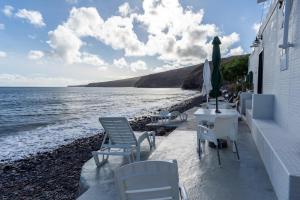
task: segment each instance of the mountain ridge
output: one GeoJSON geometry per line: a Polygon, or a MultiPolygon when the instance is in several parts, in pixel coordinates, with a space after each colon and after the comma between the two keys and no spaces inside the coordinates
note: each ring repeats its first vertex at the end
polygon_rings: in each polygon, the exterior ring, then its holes
{"type": "MultiPolygon", "coordinates": [[[[192,89],[196,89],[200,90],[202,87],[202,76],[204,63],[199,64],[166,71],[137,77],[130,78],[111,81],[90,83],[86,85],[78,85],[81,87],[126,87],[149,88],[173,88],[192,89]]],[[[235,58],[240,58],[246,56],[250,56],[246,54],[246,55],[233,56],[221,59],[221,66],[229,62],[235,58]]],[[[210,67],[212,64],[210,61],[210,67]]],[[[70,87],[76,87],[75,85],[70,87]]]]}

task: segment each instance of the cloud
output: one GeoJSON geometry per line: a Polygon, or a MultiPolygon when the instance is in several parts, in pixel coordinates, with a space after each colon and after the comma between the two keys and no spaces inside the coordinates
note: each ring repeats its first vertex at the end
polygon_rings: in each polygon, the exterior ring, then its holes
{"type": "Polygon", "coordinates": [[[146,63],[144,61],[140,60],[139,60],[135,62],[132,62],[130,65],[130,69],[134,72],[143,70],[147,70],[148,69],[146,63]]]}
{"type": "Polygon", "coordinates": [[[132,12],[132,8],[131,10],[130,6],[128,2],[125,2],[125,3],[119,6],[118,11],[119,12],[121,16],[126,17],[132,12]]]}
{"type": "Polygon", "coordinates": [[[103,67],[98,67],[97,70],[100,71],[105,71],[109,68],[106,66],[101,66],[103,67]]]}
{"type": "Polygon", "coordinates": [[[50,46],[60,58],[62,58],[67,64],[71,64],[80,62],[80,58],[81,54],[79,50],[82,47],[83,43],[73,32],[73,31],[66,27],[61,25],[59,25],[54,31],[50,31],[48,34],[50,39],[48,42],[50,46]]]}
{"type": "Polygon", "coordinates": [[[96,8],[91,7],[89,8],[83,7],[81,8],[72,8],[68,20],[59,26],[55,30],[48,32],[49,38],[48,43],[55,53],[65,61],[70,64],[75,63],[85,63],[85,60],[89,60],[82,54],[81,49],[85,44],[82,40],[83,37],[92,37],[110,46],[114,49],[124,49],[127,56],[128,55],[140,55],[140,46],[142,46],[133,30],[133,26],[130,18],[123,18],[119,16],[114,16],[104,21],[99,14],[96,8]]]}
{"type": "MultiPolygon", "coordinates": [[[[105,65],[106,63],[100,58],[97,55],[91,54],[87,52],[80,52],[81,47],[85,44],[84,43],[78,36],[78,34],[81,35],[79,34],[85,35],[87,30],[81,29],[77,29],[77,34],[71,29],[67,26],[69,25],[63,24],[65,25],[60,25],[53,31],[51,31],[47,34],[49,35],[49,39],[48,43],[52,49],[53,49],[55,54],[61,58],[68,64],[72,64],[77,63],[93,65],[97,66],[100,65],[105,65]]],[[[70,26],[74,25],[71,22],[70,26]]]]}
{"type": "Polygon", "coordinates": [[[240,37],[238,33],[234,32],[231,34],[226,36],[222,36],[220,39],[222,44],[221,43],[220,50],[221,48],[221,53],[224,55],[228,54],[233,45],[240,41],[240,37]]]}
{"type": "Polygon", "coordinates": [[[114,59],[113,61],[113,65],[117,67],[122,69],[123,68],[127,68],[129,65],[125,59],[126,58],[121,57],[123,58],[118,59],[114,59]]]}
{"type": "Polygon", "coordinates": [[[0,51],[0,60],[2,58],[6,58],[7,57],[7,53],[3,51],[0,51]]]}
{"type": "Polygon", "coordinates": [[[0,30],[4,30],[5,28],[5,24],[0,23],[0,30]]]}
{"type": "Polygon", "coordinates": [[[74,4],[78,3],[79,0],[65,0],[67,3],[74,4]]]}
{"type": "Polygon", "coordinates": [[[84,64],[94,65],[97,66],[101,66],[102,69],[107,68],[107,67],[103,65],[107,65],[104,61],[97,56],[98,55],[87,53],[88,52],[83,52],[81,55],[81,60],[80,62],[84,64]]]}
{"type": "Polygon", "coordinates": [[[124,69],[129,70],[133,72],[142,71],[148,70],[147,64],[144,61],[140,60],[135,61],[130,63],[129,64],[123,56],[122,58],[116,59],[113,60],[113,64],[116,68],[117,67],[121,69],[124,69]]]}
{"type": "Polygon", "coordinates": [[[171,70],[175,69],[175,67],[170,65],[162,65],[162,66],[154,68],[153,72],[157,73],[160,72],[171,70]]]}
{"type": "Polygon", "coordinates": [[[3,14],[8,17],[11,17],[13,13],[14,8],[13,7],[9,5],[5,5],[3,9],[2,10],[3,14]]]}
{"type": "MultiPolygon", "coordinates": [[[[165,65],[176,66],[184,66],[196,64],[202,62],[207,58],[211,56],[212,47],[211,43],[214,36],[219,35],[222,42],[221,49],[223,56],[228,55],[233,46],[240,41],[239,34],[234,32],[228,35],[224,35],[215,24],[207,24],[203,23],[204,11],[202,9],[195,11],[190,7],[185,8],[180,4],[178,0],[148,0],[143,2],[143,10],[138,12],[131,9],[129,3],[124,3],[118,7],[119,15],[113,16],[103,19],[95,7],[90,7],[72,8],[68,18],[54,29],[48,33],[49,37],[48,43],[55,54],[62,58],[68,64],[85,62],[82,47],[86,45],[85,38],[91,37],[115,50],[122,50],[125,57],[135,57],[152,56],[162,61],[165,65]],[[138,36],[136,30],[137,26],[143,30],[145,35],[145,40],[141,41],[138,36]]],[[[131,64],[123,61],[125,60],[114,60],[113,65],[121,66],[125,67],[127,63],[127,68],[131,68],[131,64]]]]}
{"type": "Polygon", "coordinates": [[[90,81],[78,81],[74,79],[70,78],[58,77],[50,77],[41,75],[25,76],[17,74],[0,74],[0,85],[3,86],[21,86],[19,85],[26,86],[60,86],[75,85],[80,84],[87,83],[90,81]]]}
{"type": "Polygon", "coordinates": [[[113,16],[109,18],[103,23],[103,24],[97,37],[99,40],[106,44],[111,46],[113,49],[118,50],[124,50],[125,52],[125,56],[143,56],[145,55],[145,51],[144,44],[140,41],[139,40],[136,34],[133,29],[134,27],[133,28],[132,18],[127,17],[113,16]]]}
{"type": "Polygon", "coordinates": [[[230,50],[228,54],[228,56],[230,56],[241,55],[245,53],[245,52],[241,46],[238,46],[238,47],[231,49],[230,50]]]}
{"type": "Polygon", "coordinates": [[[254,23],[252,27],[252,29],[255,31],[256,35],[259,31],[261,24],[262,23],[254,23]]]}
{"type": "Polygon", "coordinates": [[[42,58],[43,56],[44,58],[44,52],[37,50],[30,50],[27,57],[29,58],[27,59],[34,60],[38,60],[42,58]]]}
{"type": "MultiPolygon", "coordinates": [[[[204,10],[193,11],[190,7],[184,9],[178,0],[162,0],[158,1],[154,0],[149,0],[147,1],[143,1],[143,13],[139,14],[132,14],[133,17],[144,26],[148,34],[148,39],[145,46],[146,54],[152,56],[157,55],[159,59],[166,63],[173,65],[189,65],[196,64],[203,61],[207,57],[211,56],[212,47],[211,42],[214,36],[218,35],[222,35],[217,26],[213,24],[203,24],[204,10]]],[[[223,52],[227,53],[229,48],[235,43],[237,42],[236,38],[227,36],[224,39],[225,46],[223,52]]],[[[229,35],[233,37],[237,35],[229,35]]]]}
{"type": "Polygon", "coordinates": [[[32,24],[37,27],[43,27],[47,25],[44,23],[42,14],[38,11],[29,10],[23,9],[21,9],[14,15],[19,18],[24,19],[31,24],[32,24]]]}

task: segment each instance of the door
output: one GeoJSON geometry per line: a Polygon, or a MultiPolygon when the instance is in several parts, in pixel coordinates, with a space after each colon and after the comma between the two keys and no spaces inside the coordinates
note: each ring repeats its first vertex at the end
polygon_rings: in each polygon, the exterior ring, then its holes
{"type": "Polygon", "coordinates": [[[258,94],[262,94],[263,92],[263,51],[259,54],[259,58],[258,73],[258,77],[257,88],[257,92],[258,94]]]}

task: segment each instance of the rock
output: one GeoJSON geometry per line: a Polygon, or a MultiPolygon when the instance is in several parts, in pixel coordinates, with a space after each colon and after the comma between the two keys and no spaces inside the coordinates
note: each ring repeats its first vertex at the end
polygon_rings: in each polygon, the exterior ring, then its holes
{"type": "MultiPolygon", "coordinates": [[[[97,133],[96,135],[86,138],[79,139],[69,144],[60,146],[59,148],[50,152],[44,152],[29,156],[21,160],[9,163],[3,164],[0,163],[0,187],[1,199],[76,199],[78,192],[80,174],[82,165],[89,159],[91,158],[91,151],[99,149],[105,133],[97,133]]],[[[169,111],[177,110],[182,112],[200,104],[203,99],[200,95],[182,102],[168,108],[169,111]]],[[[147,130],[146,126],[151,120],[149,115],[134,117],[134,121],[129,121],[134,131],[143,131],[147,130]]],[[[163,129],[158,130],[159,134],[165,134],[171,131],[171,129],[163,129]]]]}

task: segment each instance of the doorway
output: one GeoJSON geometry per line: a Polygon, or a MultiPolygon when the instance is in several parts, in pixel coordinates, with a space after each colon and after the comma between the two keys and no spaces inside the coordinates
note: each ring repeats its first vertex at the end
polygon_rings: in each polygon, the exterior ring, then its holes
{"type": "Polygon", "coordinates": [[[259,54],[259,58],[258,73],[258,77],[257,88],[257,92],[258,94],[262,94],[263,92],[263,51],[259,54]]]}

